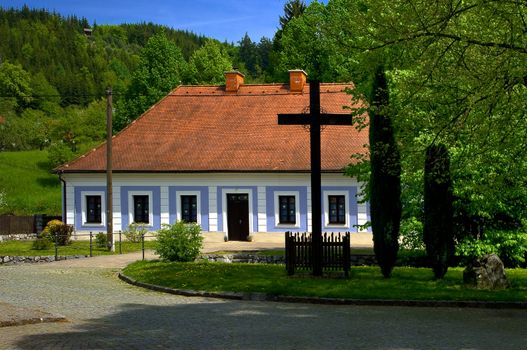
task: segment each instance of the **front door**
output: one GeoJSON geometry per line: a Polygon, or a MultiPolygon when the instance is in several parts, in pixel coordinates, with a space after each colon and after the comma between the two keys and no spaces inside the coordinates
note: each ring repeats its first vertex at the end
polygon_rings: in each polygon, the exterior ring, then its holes
{"type": "Polygon", "coordinates": [[[228,235],[229,240],[247,241],[249,233],[249,207],[248,194],[227,194],[227,213],[228,235]]]}

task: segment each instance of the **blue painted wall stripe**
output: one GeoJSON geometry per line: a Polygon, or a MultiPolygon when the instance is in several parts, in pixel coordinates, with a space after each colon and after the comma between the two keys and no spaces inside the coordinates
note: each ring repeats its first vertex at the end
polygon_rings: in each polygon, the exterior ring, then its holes
{"type": "Polygon", "coordinates": [[[303,232],[307,231],[307,186],[266,186],[266,212],[267,232],[283,232],[288,231],[303,232]],[[280,191],[293,192],[298,192],[299,196],[299,203],[296,203],[300,212],[300,220],[299,227],[297,228],[278,227],[275,218],[275,193],[280,191]]]}
{"type": "Polygon", "coordinates": [[[153,208],[151,208],[153,216],[153,226],[150,228],[153,230],[157,230],[161,228],[160,221],[160,186],[121,186],[121,221],[122,229],[125,230],[127,229],[130,223],[129,212],[129,205],[133,205],[132,203],[128,203],[128,198],[129,192],[134,191],[151,191],[153,196],[152,200],[153,208]]]}
{"type": "MultiPolygon", "coordinates": [[[[237,190],[251,190],[252,202],[248,205],[252,205],[253,221],[253,232],[258,232],[258,199],[257,186],[217,186],[217,203],[218,227],[218,231],[225,232],[223,220],[223,199],[222,195],[223,189],[234,190],[234,194],[237,190]]],[[[231,193],[227,191],[226,193],[231,193]]]]}
{"type": "Polygon", "coordinates": [[[102,192],[104,193],[103,198],[101,198],[102,201],[106,201],[106,186],[77,186],[74,188],[75,206],[75,229],[81,231],[106,231],[106,222],[103,222],[102,225],[83,225],[82,220],[82,201],[81,194],[82,192],[93,191],[102,192]]]}
{"type": "Polygon", "coordinates": [[[200,210],[201,222],[200,224],[203,231],[209,231],[209,194],[207,186],[169,186],[169,222],[172,224],[176,222],[177,218],[177,209],[178,205],[180,205],[177,201],[177,192],[188,191],[195,191],[200,193],[200,210]]]}

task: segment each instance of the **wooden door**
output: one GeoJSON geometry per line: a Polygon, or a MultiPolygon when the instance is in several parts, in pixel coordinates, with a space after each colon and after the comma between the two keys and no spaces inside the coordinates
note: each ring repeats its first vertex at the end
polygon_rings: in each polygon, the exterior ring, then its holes
{"type": "Polygon", "coordinates": [[[229,240],[247,241],[249,233],[249,207],[248,194],[227,194],[227,213],[228,235],[229,240]]]}

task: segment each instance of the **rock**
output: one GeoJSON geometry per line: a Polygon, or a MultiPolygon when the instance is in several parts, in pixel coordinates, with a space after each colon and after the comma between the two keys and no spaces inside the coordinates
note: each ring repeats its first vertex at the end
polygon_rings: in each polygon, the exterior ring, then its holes
{"type": "Polygon", "coordinates": [[[464,270],[463,275],[464,283],[469,284],[479,289],[501,289],[508,288],[509,284],[504,271],[504,265],[498,256],[494,254],[488,254],[471,262],[464,270]]]}

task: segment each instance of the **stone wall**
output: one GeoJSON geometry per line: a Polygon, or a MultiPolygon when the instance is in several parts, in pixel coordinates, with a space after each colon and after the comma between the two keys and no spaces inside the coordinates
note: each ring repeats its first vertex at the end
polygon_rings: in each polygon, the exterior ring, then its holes
{"type": "MultiPolygon", "coordinates": [[[[220,255],[214,254],[204,254],[199,258],[212,262],[237,263],[256,263],[279,264],[285,264],[285,256],[267,256],[254,254],[242,253],[236,253],[234,254],[224,254],[220,255]]],[[[363,254],[365,255],[351,255],[351,266],[363,266],[376,265],[376,260],[374,255],[363,254]]]]}
{"type": "Polygon", "coordinates": [[[73,256],[58,256],[57,260],[54,256],[0,256],[0,264],[6,264],[11,265],[27,263],[46,263],[55,261],[84,258],[89,257],[84,255],[77,255],[73,256]]]}
{"type": "Polygon", "coordinates": [[[32,233],[30,234],[14,234],[0,235],[0,242],[4,241],[19,240],[29,240],[36,239],[37,235],[38,234],[32,233]]]}

